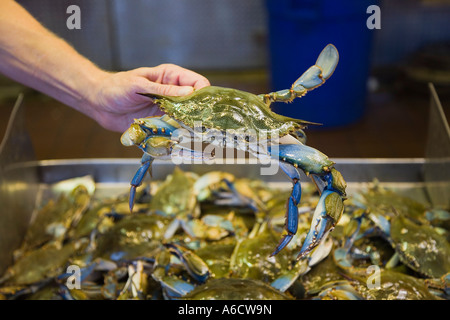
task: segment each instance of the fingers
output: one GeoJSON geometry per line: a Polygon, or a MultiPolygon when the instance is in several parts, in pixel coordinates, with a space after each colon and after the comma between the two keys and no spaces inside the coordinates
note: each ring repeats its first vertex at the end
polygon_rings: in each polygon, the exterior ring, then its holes
{"type": "MultiPolygon", "coordinates": [[[[165,84],[156,83],[156,82],[147,81],[144,86],[142,86],[141,90],[136,91],[136,93],[148,93],[160,95],[171,96],[181,96],[188,95],[194,92],[194,87],[190,86],[169,85],[165,84]]],[[[148,97],[140,96],[144,99],[141,101],[148,101],[148,97]]]]}
{"type": "MultiPolygon", "coordinates": [[[[141,76],[145,77],[150,81],[165,85],[184,86],[189,86],[195,89],[200,89],[206,86],[209,86],[210,84],[209,80],[203,76],[191,70],[183,68],[179,66],[171,64],[163,64],[156,67],[150,68],[141,68],[135,69],[137,73],[141,76]]],[[[172,92],[169,88],[169,92],[172,92]]]]}
{"type": "Polygon", "coordinates": [[[163,64],[156,67],[150,68],[144,67],[133,70],[138,76],[148,79],[143,85],[142,92],[170,96],[182,96],[191,94],[194,91],[210,85],[209,80],[203,76],[193,71],[171,64],[163,64]]]}
{"type": "Polygon", "coordinates": [[[158,95],[175,96],[182,96],[191,94],[194,90],[194,87],[190,86],[185,86],[167,85],[159,84],[155,83],[153,87],[155,89],[153,93],[160,94],[158,95]]]}

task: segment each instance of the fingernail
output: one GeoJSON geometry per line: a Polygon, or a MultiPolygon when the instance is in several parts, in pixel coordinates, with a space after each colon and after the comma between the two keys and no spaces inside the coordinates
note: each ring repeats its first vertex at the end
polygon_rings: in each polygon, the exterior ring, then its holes
{"type": "Polygon", "coordinates": [[[181,87],[178,91],[178,95],[182,96],[187,95],[193,92],[193,88],[192,87],[188,87],[184,86],[186,87],[181,87]]]}

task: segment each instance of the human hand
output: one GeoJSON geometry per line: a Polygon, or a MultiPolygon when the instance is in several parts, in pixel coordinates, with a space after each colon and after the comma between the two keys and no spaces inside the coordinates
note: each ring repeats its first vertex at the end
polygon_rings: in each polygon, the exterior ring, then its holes
{"type": "Polygon", "coordinates": [[[146,97],[137,93],[150,93],[162,95],[177,96],[187,95],[210,84],[206,78],[192,71],[173,64],[163,64],[155,67],[144,67],[122,72],[113,73],[105,72],[99,80],[98,85],[92,88],[90,98],[90,107],[84,111],[106,129],[122,132],[128,128],[135,118],[163,115],[163,112],[146,97]]]}

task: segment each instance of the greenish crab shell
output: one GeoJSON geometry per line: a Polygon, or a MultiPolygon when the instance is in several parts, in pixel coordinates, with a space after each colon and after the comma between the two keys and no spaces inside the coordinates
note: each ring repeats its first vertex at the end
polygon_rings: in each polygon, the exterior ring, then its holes
{"type": "Polygon", "coordinates": [[[236,89],[213,86],[208,86],[194,92],[188,96],[174,97],[150,95],[163,111],[176,120],[179,121],[188,127],[193,128],[199,123],[206,129],[214,129],[222,131],[229,130],[253,130],[258,134],[264,134],[270,137],[277,136],[281,137],[287,134],[295,132],[304,128],[308,125],[314,123],[298,119],[289,118],[272,112],[269,107],[262,98],[254,94],[236,89]]]}

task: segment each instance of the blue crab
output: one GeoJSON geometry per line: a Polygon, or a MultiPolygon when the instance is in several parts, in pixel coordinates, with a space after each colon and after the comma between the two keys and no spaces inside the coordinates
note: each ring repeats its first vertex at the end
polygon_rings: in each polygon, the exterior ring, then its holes
{"type": "Polygon", "coordinates": [[[297,232],[298,218],[297,208],[301,197],[301,190],[299,169],[311,176],[321,195],[318,205],[314,213],[311,227],[297,258],[305,258],[328,234],[340,219],[344,206],[346,184],[341,174],[333,167],[334,163],[326,155],[315,149],[304,144],[305,140],[304,127],[315,123],[283,116],[270,111],[271,102],[290,102],[323,84],[333,74],[339,59],[337,50],[331,43],[322,50],[315,64],[299,77],[289,89],[258,95],[235,89],[211,86],[200,89],[187,96],[173,97],[141,93],[150,98],[166,113],[165,116],[136,119],[121,137],[121,143],[126,146],[138,146],[144,153],[141,164],[131,182],[129,204],[132,211],[136,189],[142,182],[154,159],[173,159],[174,154],[183,159],[212,159],[216,155],[190,147],[192,142],[199,141],[218,148],[232,148],[249,152],[259,159],[274,159],[293,182],[292,192],[287,202],[285,233],[272,255],[276,254],[288,244],[297,232]],[[186,132],[189,145],[185,145],[186,132]]]}
{"type": "MultiPolygon", "coordinates": [[[[394,250],[394,254],[385,264],[385,268],[393,268],[400,262],[424,277],[431,278],[439,278],[450,271],[450,246],[446,238],[428,219],[432,213],[421,203],[407,196],[401,195],[397,192],[375,185],[364,193],[356,194],[352,200],[360,209],[362,213],[359,217],[354,213],[352,218],[356,227],[353,236],[346,246],[347,252],[343,251],[341,255],[356,253],[357,248],[352,247],[354,242],[360,239],[364,240],[372,236],[380,236],[394,250]]],[[[378,255],[380,250],[375,249],[374,253],[378,255]]],[[[360,253],[362,259],[365,255],[360,253]]]]}
{"type": "Polygon", "coordinates": [[[332,247],[331,238],[324,242],[313,251],[309,260],[305,259],[300,263],[292,264],[292,251],[285,250],[275,257],[268,259],[272,244],[277,243],[267,223],[257,224],[247,238],[236,241],[226,241],[206,244],[203,248],[195,250],[189,249],[184,245],[175,242],[164,244],[165,249],[160,252],[155,260],[152,275],[153,279],[161,284],[165,299],[232,299],[251,299],[280,298],[287,299],[290,295],[287,291],[300,276],[310,271],[312,267],[328,255],[332,247]],[[234,289],[238,295],[234,297],[229,296],[234,289]]]}

